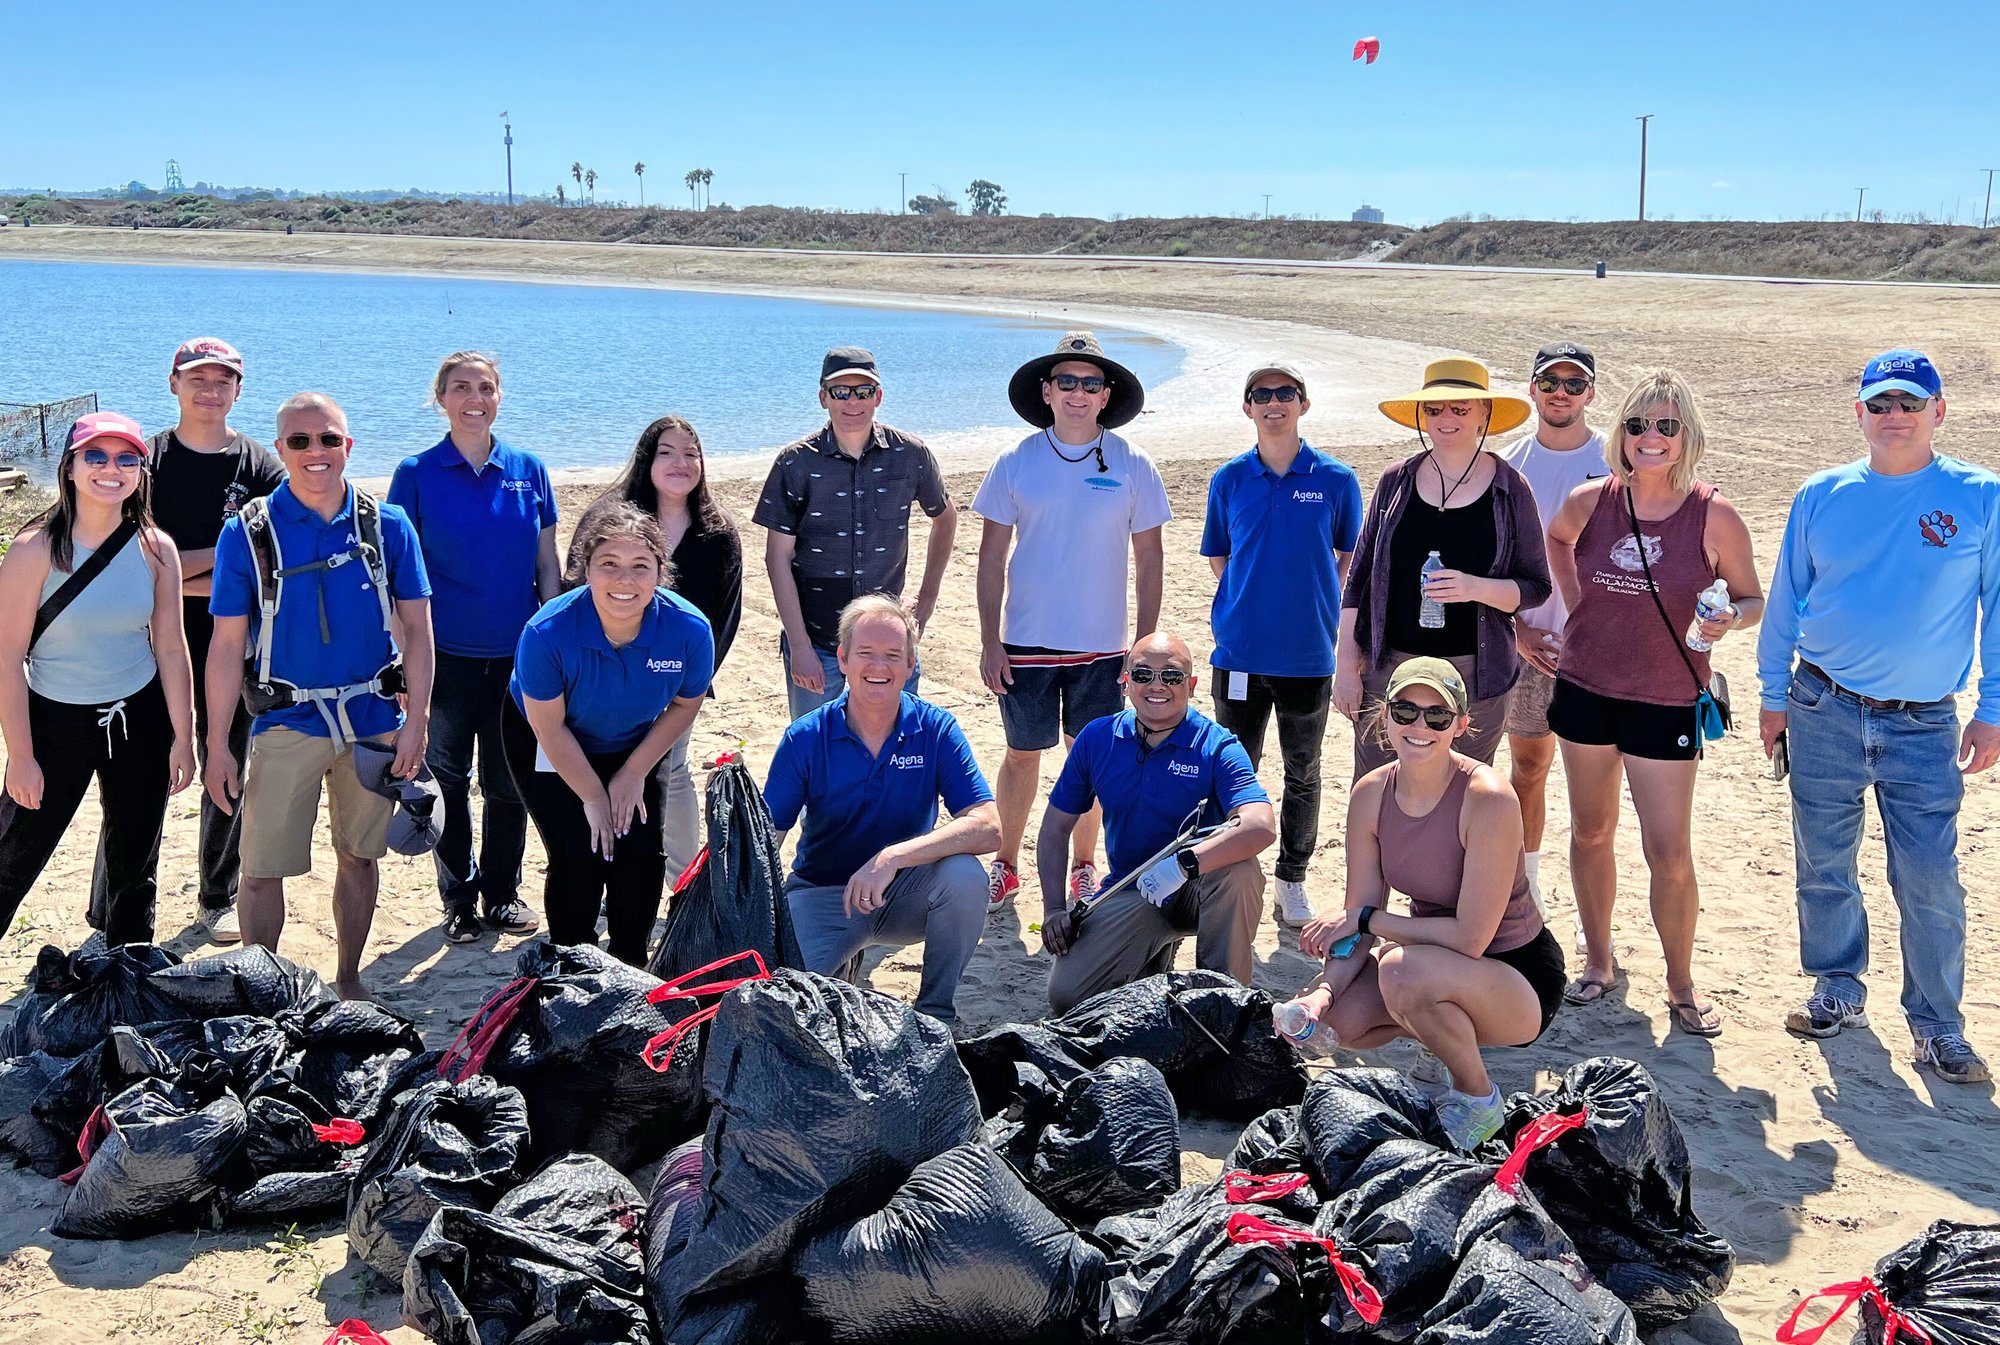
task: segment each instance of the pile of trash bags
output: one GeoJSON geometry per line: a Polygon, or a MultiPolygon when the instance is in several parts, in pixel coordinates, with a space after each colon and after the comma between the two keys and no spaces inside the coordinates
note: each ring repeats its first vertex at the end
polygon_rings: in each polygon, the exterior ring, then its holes
{"type": "Polygon", "coordinates": [[[1928,1342],[1932,1345],[1990,1345],[2000,1334],[2000,1225],[1978,1226],[1939,1219],[1917,1237],[1879,1260],[1871,1276],[1827,1286],[1803,1298],[1775,1334],[1780,1345],[1814,1345],[1851,1309],[1859,1305],[1859,1331],[1852,1337],[1857,1345],[1894,1345],[1898,1341],[1928,1342]],[[1820,1299],[1831,1304],[1815,1325],[1802,1322],[1820,1299]]]}

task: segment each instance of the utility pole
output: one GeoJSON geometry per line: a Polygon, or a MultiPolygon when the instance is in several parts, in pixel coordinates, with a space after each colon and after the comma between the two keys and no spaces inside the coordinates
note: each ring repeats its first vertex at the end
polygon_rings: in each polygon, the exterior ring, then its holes
{"type": "Polygon", "coordinates": [[[511,152],[512,143],[511,126],[508,113],[504,111],[499,115],[502,120],[505,134],[508,203],[511,208],[515,203],[512,179],[511,152]]]}
{"type": "Polygon", "coordinates": [[[1865,191],[1868,189],[1864,186],[1857,189],[1857,210],[1855,218],[1856,222],[1861,222],[1862,218],[1862,202],[1865,197],[1865,191]]]}
{"type": "Polygon", "coordinates": [[[901,209],[900,213],[907,214],[907,172],[900,172],[899,176],[901,201],[901,209]]]}
{"type": "Polygon", "coordinates": [[[1267,222],[1270,218],[1270,208],[1271,193],[1263,193],[1264,207],[1263,217],[1267,222]]]}
{"type": "Polygon", "coordinates": [[[1985,205],[1982,214],[1982,229],[1987,228],[1990,217],[1990,211],[1993,180],[1995,170],[1991,168],[1987,170],[1988,178],[1985,205]]]}
{"type": "Polygon", "coordinates": [[[1645,208],[1647,167],[1647,151],[1649,123],[1655,114],[1646,114],[1635,118],[1641,122],[1641,154],[1639,184],[1639,197],[1638,220],[1642,222],[1646,219],[1645,208]]]}

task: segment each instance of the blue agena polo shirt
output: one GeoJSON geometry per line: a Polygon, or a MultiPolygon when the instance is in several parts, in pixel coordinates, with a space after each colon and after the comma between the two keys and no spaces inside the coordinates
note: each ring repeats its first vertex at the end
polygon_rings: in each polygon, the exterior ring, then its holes
{"type": "MultiPolygon", "coordinates": [[[[369,682],[394,656],[393,641],[383,627],[380,603],[366,564],[358,558],[339,567],[314,570],[284,578],[273,633],[271,675],[302,687],[334,687],[369,682]],[[320,618],[322,599],[330,639],[322,641],[320,618]]],[[[342,509],[328,522],[296,498],[287,482],[269,496],[269,514],[283,564],[288,569],[352,551],[358,545],[353,486],[348,485],[342,509]]],[[[209,611],[217,618],[250,617],[249,650],[256,650],[259,594],[250,546],[239,517],[229,518],[216,543],[209,611]]],[[[391,600],[404,601],[429,598],[432,592],[417,535],[407,516],[394,505],[382,503],[378,511],[391,600]]],[[[372,737],[393,732],[403,723],[397,702],[378,696],[359,696],[348,702],[348,718],[358,736],[372,737]]],[[[285,707],[256,717],[252,734],[282,727],[321,737],[330,736],[326,722],[314,704],[285,707]]]]}
{"type": "Polygon", "coordinates": [[[994,797],[955,718],[949,712],[904,692],[897,725],[879,754],[872,752],[848,724],[846,692],[790,724],[773,754],[764,797],[777,830],[790,831],[804,811],[805,827],[794,860],[794,877],[809,886],[842,886],[882,848],[934,830],[939,820],[939,801],[952,816],[994,797]]]}
{"type": "Polygon", "coordinates": [[[387,499],[407,512],[420,538],[434,591],[433,628],[438,651],[470,658],[502,658],[514,653],[520,633],[538,606],[535,571],[542,531],[557,523],[555,496],[543,462],[496,439],[486,465],[476,472],[447,435],[438,445],[403,460],[394,472],[387,499]]]}
{"type": "Polygon", "coordinates": [[[603,755],[625,751],[636,745],[675,698],[706,695],[714,672],[713,636],[708,621],[692,604],[670,590],[656,589],[635,638],[621,649],[611,646],[587,586],[554,598],[537,611],[520,635],[509,691],[525,715],[525,699],[565,701],[565,721],[585,753],[603,755]]]}
{"type": "Polygon", "coordinates": [[[1270,801],[1237,737],[1190,706],[1182,723],[1162,742],[1148,750],[1139,732],[1133,709],[1092,721],[1078,734],[1048,801],[1050,807],[1079,816],[1101,799],[1109,870],[1104,885],[1115,884],[1171,841],[1199,806],[1203,825],[1217,824],[1242,805],[1270,801]]]}
{"type": "Polygon", "coordinates": [[[1363,515],[1361,484],[1352,468],[1303,442],[1296,458],[1284,476],[1274,475],[1254,448],[1220,467],[1211,480],[1201,551],[1205,557],[1228,557],[1212,606],[1212,625],[1216,642],[1211,664],[1217,668],[1269,676],[1321,677],[1333,675],[1342,593],[1335,552],[1352,552],[1357,543],[1363,515]]]}

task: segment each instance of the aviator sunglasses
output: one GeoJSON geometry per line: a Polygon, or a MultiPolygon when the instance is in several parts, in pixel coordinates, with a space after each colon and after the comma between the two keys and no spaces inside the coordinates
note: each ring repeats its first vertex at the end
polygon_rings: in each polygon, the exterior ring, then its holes
{"type": "Polygon", "coordinates": [[[1169,687],[1179,686],[1185,682],[1189,675],[1186,671],[1176,667],[1168,667],[1157,671],[1144,665],[1137,665],[1128,670],[1127,677],[1132,684],[1143,686],[1151,685],[1157,680],[1161,685],[1169,687]]]}
{"type": "Polygon", "coordinates": [[[1621,422],[1628,437],[1636,438],[1642,436],[1651,428],[1657,429],[1660,436],[1670,438],[1678,435],[1683,427],[1683,421],[1673,417],[1662,417],[1650,421],[1643,417],[1630,417],[1621,422]]]}
{"type": "Polygon", "coordinates": [[[282,442],[285,447],[296,452],[306,451],[316,445],[329,450],[338,450],[348,443],[348,437],[340,432],[326,431],[315,435],[304,433],[296,433],[285,436],[282,442]]]}
{"type": "Polygon", "coordinates": [[[1434,731],[1442,731],[1451,727],[1458,713],[1449,706],[1420,706],[1403,698],[1387,701],[1387,712],[1394,722],[1401,725],[1412,725],[1421,717],[1426,727],[1434,731]]]}
{"type": "Polygon", "coordinates": [[[1066,392],[1081,390],[1088,394],[1095,394],[1104,390],[1108,385],[1108,380],[1099,376],[1081,376],[1065,373],[1051,375],[1048,381],[1053,382],[1059,391],[1066,392]]]}
{"type": "Polygon", "coordinates": [[[1580,396],[1590,389],[1591,383],[1589,379],[1581,376],[1559,377],[1542,375],[1535,377],[1535,386],[1545,394],[1553,394],[1559,389],[1571,396],[1580,396]]]}
{"type": "Polygon", "coordinates": [[[131,470],[144,466],[145,457],[135,451],[122,451],[114,455],[104,448],[89,447],[79,451],[83,463],[89,468],[101,468],[115,463],[116,467],[122,470],[131,470]]]}
{"type": "Polygon", "coordinates": [[[1921,413],[1928,407],[1930,398],[1923,398],[1892,396],[1886,396],[1870,399],[1863,404],[1869,414],[1877,416],[1887,415],[1893,410],[1899,410],[1905,413],[1914,414],[1921,413]]]}
{"type": "Polygon", "coordinates": [[[1258,405],[1266,405],[1274,400],[1286,404],[1302,399],[1303,393],[1295,386],[1286,385],[1272,388],[1255,388],[1246,393],[1246,400],[1258,405]]]}
{"type": "Polygon", "coordinates": [[[828,396],[837,401],[860,400],[865,401],[874,399],[879,391],[878,385],[864,383],[857,385],[828,385],[824,390],[828,396]]]}

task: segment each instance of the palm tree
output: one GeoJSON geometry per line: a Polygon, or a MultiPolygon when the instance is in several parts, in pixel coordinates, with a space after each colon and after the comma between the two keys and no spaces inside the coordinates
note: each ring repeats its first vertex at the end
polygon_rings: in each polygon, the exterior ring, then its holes
{"type": "Polygon", "coordinates": [[[699,208],[696,199],[696,189],[700,179],[701,169],[688,170],[684,177],[684,181],[690,190],[691,204],[691,210],[699,208]]]}
{"type": "Polygon", "coordinates": [[[594,206],[594,189],[597,179],[597,175],[594,169],[586,170],[585,179],[590,191],[590,201],[594,206]]]}
{"type": "Polygon", "coordinates": [[[643,181],[643,175],[647,166],[641,161],[634,164],[634,171],[639,183],[640,207],[644,208],[643,181]]]}
{"type": "Polygon", "coordinates": [[[578,200],[581,205],[582,197],[583,170],[580,161],[573,161],[571,172],[579,190],[578,200]]]}
{"type": "Polygon", "coordinates": [[[561,207],[565,204],[566,200],[565,190],[562,184],[559,183],[555,193],[558,206],[561,207]]]}
{"type": "Polygon", "coordinates": [[[703,187],[703,208],[707,210],[712,204],[712,195],[709,189],[709,185],[712,181],[714,174],[712,169],[705,168],[701,170],[701,180],[703,187]]]}

